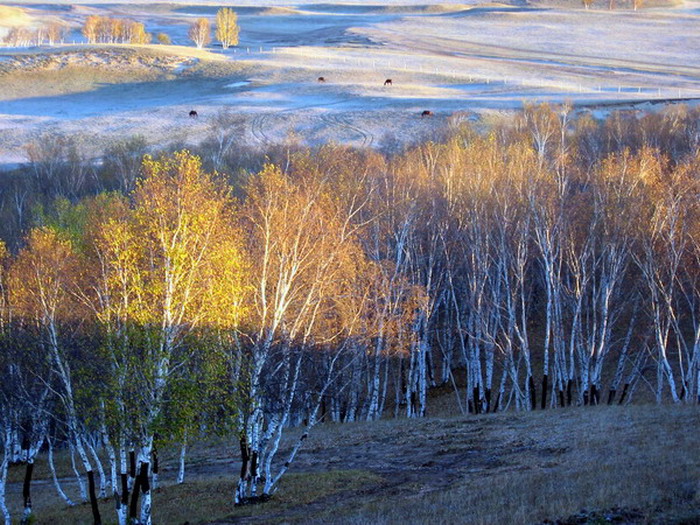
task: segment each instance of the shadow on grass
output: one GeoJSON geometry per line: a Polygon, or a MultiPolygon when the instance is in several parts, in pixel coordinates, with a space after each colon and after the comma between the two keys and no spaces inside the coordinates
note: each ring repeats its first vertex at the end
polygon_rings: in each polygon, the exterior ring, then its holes
{"type": "MultiPolygon", "coordinates": [[[[187,522],[191,524],[216,522],[223,523],[247,518],[264,517],[265,524],[288,520],[290,515],[307,516],[308,505],[329,498],[348,497],[359,489],[380,485],[383,479],[375,474],[361,470],[290,474],[281,481],[279,492],[264,503],[239,507],[233,507],[233,497],[236,481],[235,476],[190,481],[180,485],[172,485],[159,488],[153,493],[153,523],[173,525],[187,522]]],[[[75,507],[47,509],[37,514],[37,524],[69,525],[92,525],[92,517],[89,504],[82,504],[75,507]]],[[[105,525],[116,522],[113,499],[109,498],[100,502],[100,511],[105,525]]]]}

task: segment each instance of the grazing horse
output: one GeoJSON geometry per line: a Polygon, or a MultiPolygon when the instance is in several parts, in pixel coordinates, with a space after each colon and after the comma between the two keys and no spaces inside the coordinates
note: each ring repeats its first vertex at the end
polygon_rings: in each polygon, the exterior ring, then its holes
{"type": "Polygon", "coordinates": [[[428,110],[423,110],[421,114],[421,117],[428,117],[433,116],[433,115],[432,111],[428,110]]]}
{"type": "Polygon", "coordinates": [[[321,76],[319,77],[318,77],[317,81],[320,83],[325,83],[326,81],[325,77],[321,76]]]}
{"type": "Polygon", "coordinates": [[[193,110],[192,109],[189,113],[189,117],[192,118],[197,118],[198,116],[198,115],[197,111],[193,110]]]}
{"type": "Polygon", "coordinates": [[[386,79],[384,82],[384,86],[391,85],[393,85],[392,80],[393,79],[386,79]]]}

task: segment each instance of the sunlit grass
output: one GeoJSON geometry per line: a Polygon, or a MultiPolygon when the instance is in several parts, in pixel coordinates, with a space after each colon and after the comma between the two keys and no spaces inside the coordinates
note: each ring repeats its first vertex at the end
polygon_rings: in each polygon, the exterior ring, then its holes
{"type": "Polygon", "coordinates": [[[86,46],[76,49],[62,48],[54,52],[36,53],[21,53],[0,64],[0,100],[10,100],[33,97],[62,95],[88,92],[109,85],[175,81],[181,78],[211,80],[235,75],[244,69],[239,63],[222,61],[221,56],[205,51],[179,46],[124,46],[86,46]]]}

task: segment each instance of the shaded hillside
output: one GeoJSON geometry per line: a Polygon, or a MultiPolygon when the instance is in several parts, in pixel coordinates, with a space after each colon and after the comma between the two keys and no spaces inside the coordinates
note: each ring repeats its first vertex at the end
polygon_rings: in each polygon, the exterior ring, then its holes
{"type": "MultiPolygon", "coordinates": [[[[618,407],[574,408],[534,413],[432,418],[421,420],[396,420],[317,427],[279,491],[268,503],[234,508],[232,502],[237,465],[228,460],[230,443],[199,445],[191,460],[189,478],[184,485],[171,485],[177,471],[173,460],[165,462],[162,475],[164,485],[154,493],[155,523],[345,523],[537,523],[548,519],[571,523],[599,523],[607,517],[619,523],[696,523],[700,518],[700,435],[694,430],[700,422],[698,407],[630,406],[618,407]]],[[[70,509],[37,508],[37,523],[74,524],[91,522],[89,504],[70,509]]],[[[19,501],[18,483],[11,485],[10,500],[19,501]]],[[[111,501],[103,500],[104,514],[109,516],[111,501]]],[[[286,446],[296,438],[291,435],[286,446]]]]}

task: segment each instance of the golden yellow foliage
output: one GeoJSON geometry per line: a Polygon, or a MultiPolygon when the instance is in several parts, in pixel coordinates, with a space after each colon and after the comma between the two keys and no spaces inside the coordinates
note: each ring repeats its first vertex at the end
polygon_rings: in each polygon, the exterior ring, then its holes
{"type": "Polygon", "coordinates": [[[8,274],[9,302],[14,314],[28,321],[34,321],[43,326],[61,321],[70,321],[79,317],[80,311],[72,293],[74,284],[80,277],[82,269],[79,264],[70,241],[54,229],[48,228],[35,228],[28,233],[27,244],[12,261],[8,274]]]}
{"type": "Polygon", "coordinates": [[[223,8],[218,10],[216,17],[216,37],[221,43],[223,48],[226,49],[231,46],[237,45],[239,40],[239,28],[237,22],[237,15],[231,8],[223,8]]]}
{"type": "Polygon", "coordinates": [[[209,21],[204,18],[200,18],[193,22],[188,31],[188,36],[196,45],[200,49],[211,41],[211,29],[209,21]]]}
{"type": "Polygon", "coordinates": [[[125,198],[116,196],[96,198],[89,207],[90,220],[87,233],[91,250],[93,274],[96,290],[89,299],[100,322],[111,326],[128,322],[182,332],[200,325],[230,328],[239,323],[244,309],[244,275],[246,268],[232,214],[232,203],[227,186],[217,176],[203,173],[200,159],[182,150],[172,156],[155,159],[148,157],[143,162],[143,176],[133,194],[131,203],[125,198]]]}

